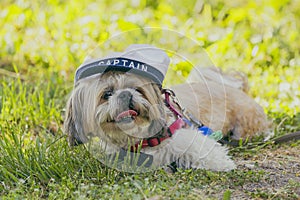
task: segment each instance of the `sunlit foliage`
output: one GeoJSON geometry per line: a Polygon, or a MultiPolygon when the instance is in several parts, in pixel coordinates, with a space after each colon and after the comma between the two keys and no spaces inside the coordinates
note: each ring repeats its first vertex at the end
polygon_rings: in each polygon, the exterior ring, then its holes
{"type": "MultiPolygon", "coordinates": [[[[174,175],[167,174],[163,171],[158,171],[154,174],[128,175],[103,166],[84,150],[82,146],[72,149],[68,147],[62,128],[66,99],[73,86],[74,72],[92,50],[115,35],[135,29],[147,27],[162,28],[175,31],[195,41],[201,49],[205,50],[214,64],[225,70],[240,70],[248,76],[251,89],[249,93],[261,104],[274,122],[276,135],[300,129],[300,40],[300,0],[165,0],[130,0],[126,1],[106,0],[1,0],[0,5],[0,194],[10,199],[42,199],[141,199],[166,197],[172,199],[198,199],[212,196],[219,199],[224,192],[224,199],[230,199],[230,191],[239,190],[238,186],[270,181],[269,172],[262,170],[237,170],[228,174],[211,172],[203,170],[193,171],[180,171],[174,175]]],[[[242,191],[255,198],[298,199],[299,184],[292,179],[276,192],[271,190],[242,191]]],[[[176,61],[176,65],[170,66],[175,70],[177,75],[186,76],[191,68],[188,62],[176,61]]],[[[125,43],[138,42],[141,38],[133,35],[125,41],[117,41],[121,49],[125,43]]],[[[259,147],[248,152],[233,152],[248,158],[259,151],[259,147]]],[[[186,48],[186,53],[198,52],[194,49],[186,48]]],[[[151,40],[158,40],[161,35],[153,35],[151,40]]],[[[185,42],[174,39],[174,45],[185,42]]],[[[179,79],[173,79],[174,84],[179,79]]]]}

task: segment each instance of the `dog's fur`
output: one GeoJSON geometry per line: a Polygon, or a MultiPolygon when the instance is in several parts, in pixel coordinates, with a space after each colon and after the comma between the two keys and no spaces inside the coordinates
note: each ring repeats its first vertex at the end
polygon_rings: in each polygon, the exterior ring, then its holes
{"type": "MultiPolygon", "coordinates": [[[[129,141],[135,143],[139,142],[144,138],[148,138],[157,134],[174,122],[175,116],[166,106],[159,86],[149,79],[134,74],[110,71],[102,74],[80,80],[76,85],[67,104],[67,111],[65,123],[65,131],[68,135],[70,145],[88,142],[88,137],[98,137],[113,151],[122,148],[126,149],[129,141]],[[136,110],[136,116],[125,119],[118,119],[119,114],[129,110],[136,110]]],[[[242,90],[207,79],[194,83],[178,85],[172,88],[183,106],[203,123],[214,130],[222,130],[225,136],[231,132],[234,139],[251,137],[255,134],[269,131],[269,123],[261,107],[245,94],[242,90]]],[[[153,165],[158,166],[166,165],[175,161],[179,167],[188,168],[201,168],[220,171],[227,171],[235,168],[235,164],[227,155],[227,149],[215,141],[192,129],[179,129],[172,137],[165,140],[158,146],[145,148],[140,151],[153,156],[153,165]]]]}

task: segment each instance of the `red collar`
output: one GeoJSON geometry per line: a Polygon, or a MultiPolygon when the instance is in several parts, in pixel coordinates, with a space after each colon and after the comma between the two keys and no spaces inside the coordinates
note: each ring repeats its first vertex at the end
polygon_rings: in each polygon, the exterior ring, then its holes
{"type": "Polygon", "coordinates": [[[140,142],[137,143],[133,146],[131,146],[131,151],[133,152],[135,152],[139,149],[137,148],[153,147],[159,145],[160,143],[168,138],[172,137],[172,136],[176,131],[177,130],[187,126],[187,124],[183,119],[183,117],[181,113],[176,110],[174,106],[170,103],[170,96],[175,96],[174,92],[172,90],[164,89],[163,91],[165,95],[165,103],[171,112],[172,111],[177,118],[177,120],[171,124],[168,128],[166,132],[163,136],[152,137],[145,139],[144,139],[140,142]]]}
{"type": "Polygon", "coordinates": [[[131,147],[131,151],[134,152],[136,152],[138,148],[140,148],[153,147],[158,145],[163,141],[171,137],[176,131],[177,130],[182,128],[186,126],[188,124],[181,118],[179,118],[169,126],[164,136],[150,137],[152,138],[143,139],[142,142],[139,142],[135,144],[135,145],[131,147]]]}

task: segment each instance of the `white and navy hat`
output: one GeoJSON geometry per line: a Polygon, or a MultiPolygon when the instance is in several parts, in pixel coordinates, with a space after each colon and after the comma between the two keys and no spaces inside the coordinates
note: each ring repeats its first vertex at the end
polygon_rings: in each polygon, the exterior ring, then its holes
{"type": "Polygon", "coordinates": [[[150,78],[161,86],[167,71],[170,61],[168,55],[162,50],[153,46],[144,44],[133,44],[128,47],[124,52],[116,52],[109,56],[104,58],[100,58],[87,63],[82,64],[76,71],[75,80],[75,84],[81,79],[89,77],[97,74],[101,74],[110,71],[119,71],[133,73],[150,78]]]}

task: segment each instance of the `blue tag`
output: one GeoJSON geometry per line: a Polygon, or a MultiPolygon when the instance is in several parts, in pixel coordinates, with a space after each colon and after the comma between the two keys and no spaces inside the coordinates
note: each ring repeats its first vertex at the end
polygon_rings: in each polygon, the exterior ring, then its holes
{"type": "Polygon", "coordinates": [[[201,126],[203,127],[199,127],[198,130],[203,132],[203,135],[211,135],[213,132],[211,128],[210,130],[210,128],[206,126],[201,126]]]}
{"type": "MultiPolygon", "coordinates": [[[[213,130],[206,126],[200,126],[202,127],[198,127],[198,131],[201,131],[203,135],[204,135],[216,140],[217,141],[221,139],[222,139],[223,136],[221,131],[216,131],[214,132],[213,130]]],[[[185,118],[182,119],[190,126],[193,126],[192,122],[188,120],[185,118]]]]}

